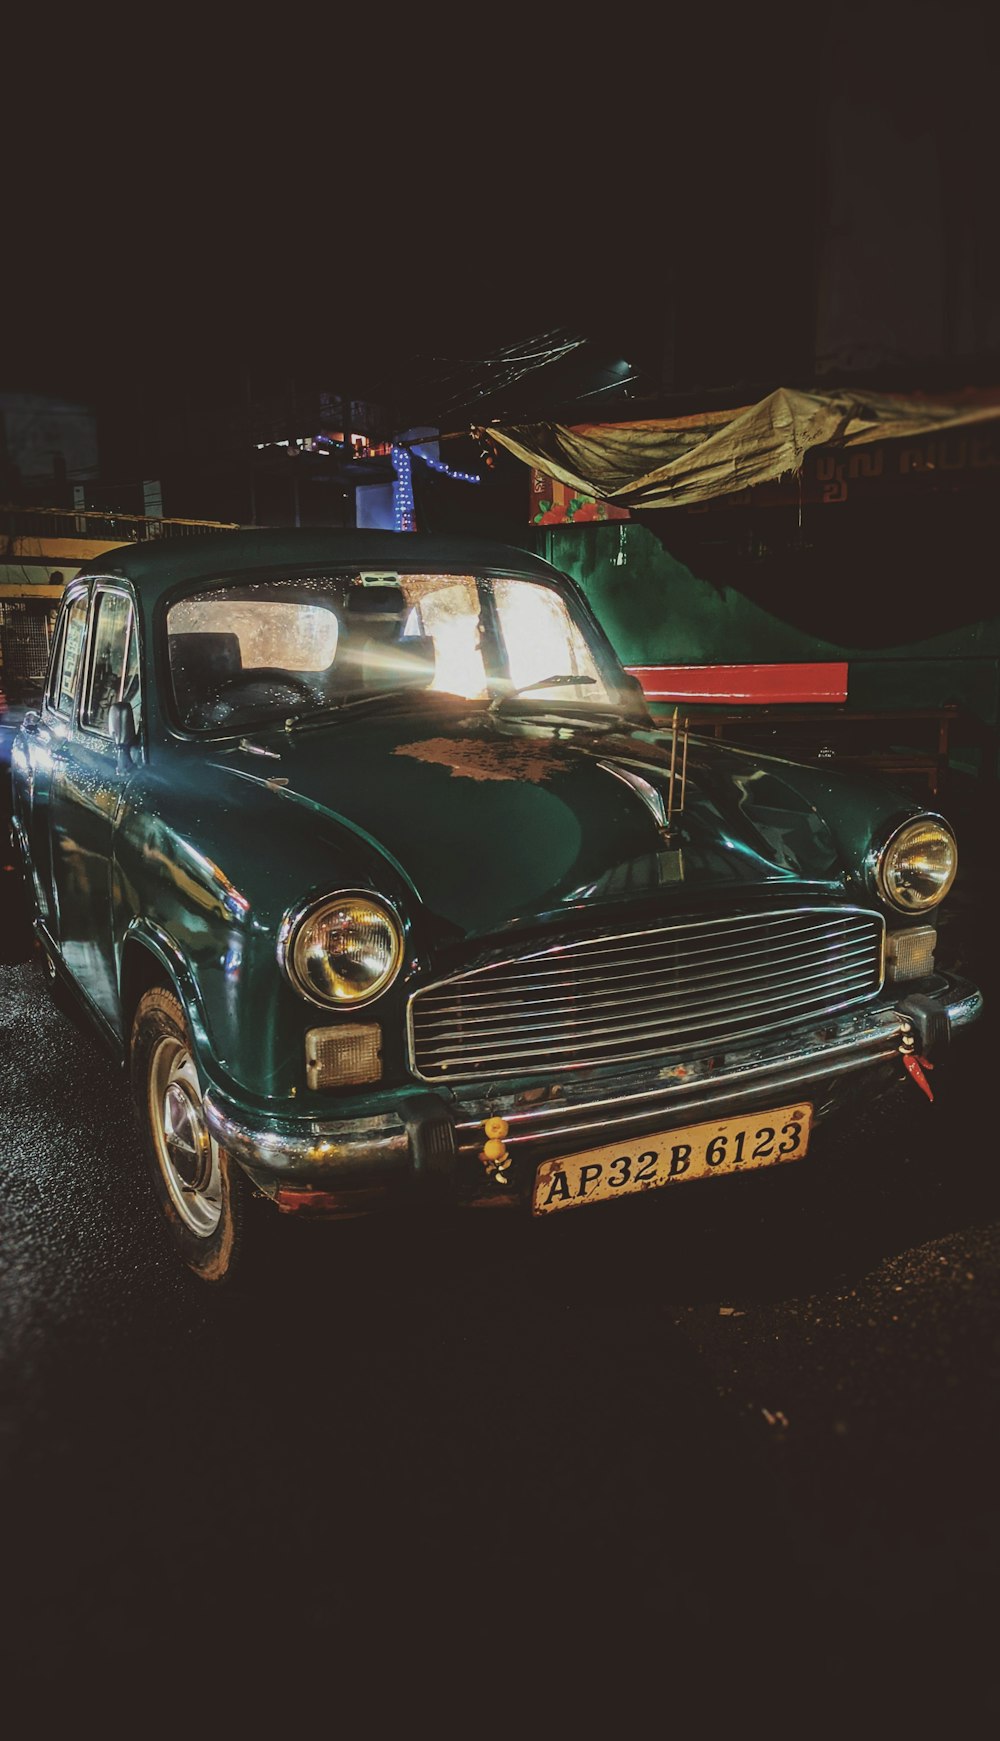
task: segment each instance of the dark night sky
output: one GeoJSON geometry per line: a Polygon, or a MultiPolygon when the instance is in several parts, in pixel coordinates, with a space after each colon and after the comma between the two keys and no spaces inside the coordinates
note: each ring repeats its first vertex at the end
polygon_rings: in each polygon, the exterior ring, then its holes
{"type": "Polygon", "coordinates": [[[422,11],[402,25],[387,11],[369,24],[271,22],[266,40],[247,30],[215,45],[204,37],[102,38],[95,64],[89,29],[78,46],[92,57],[86,77],[65,40],[62,68],[47,59],[46,122],[27,91],[8,113],[3,310],[0,387],[59,391],[113,404],[141,391],[169,398],[196,381],[201,389],[249,367],[257,377],[309,373],[365,396],[418,355],[473,355],[549,327],[568,328],[657,367],[663,308],[674,286],[684,318],[732,376],[791,357],[789,282],[808,283],[815,225],[817,134],[824,91],[841,81],[877,88],[899,112],[954,132],[988,93],[996,65],[986,5],[936,0],[845,2],[829,17],[784,4],[693,19],[630,13],[625,23],[422,11]]]}
{"type": "MultiPolygon", "coordinates": [[[[60,236],[58,259],[46,268],[43,237],[29,247],[34,266],[5,277],[9,315],[2,384],[91,395],[126,392],[137,376],[171,389],[183,375],[207,381],[248,365],[256,376],[310,373],[354,380],[359,397],[394,368],[421,358],[476,356],[537,332],[563,327],[620,347],[647,334],[660,306],[672,251],[657,223],[647,226],[606,204],[596,221],[582,201],[568,221],[532,202],[525,189],[531,171],[522,161],[500,177],[488,164],[482,176],[468,168],[417,179],[408,211],[387,216],[385,176],[367,193],[328,187],[313,158],[296,167],[289,186],[286,161],[240,165],[241,190],[220,206],[197,206],[197,176],[183,157],[169,164],[171,217],[158,237],[127,221],[120,245],[94,248],[105,220],[71,215],[60,236]]],[[[238,173],[215,160],[217,187],[238,173]]],[[[87,179],[99,185],[102,169],[95,162],[87,179]]],[[[558,197],[569,207],[576,202],[564,188],[558,197]]]]}
{"type": "MultiPolygon", "coordinates": [[[[325,23],[269,21],[266,39],[247,28],[218,43],[162,30],[147,42],[107,34],[86,78],[65,38],[62,77],[46,53],[46,125],[28,91],[6,122],[6,138],[21,143],[5,195],[7,257],[1,269],[6,312],[0,384],[103,395],[127,392],[137,373],[171,391],[179,377],[251,363],[256,370],[357,372],[360,397],[368,376],[418,352],[472,352],[555,325],[596,332],[614,345],[646,332],[664,279],[688,258],[706,255],[748,204],[732,143],[752,121],[772,136],[786,125],[748,75],[747,48],[767,49],[769,31],[744,20],[720,54],[718,13],[703,27],[632,17],[628,31],[568,19],[431,10],[346,24],[339,8],[325,23]]],[[[800,51],[813,35],[801,17],[783,49],[800,51]]],[[[92,57],[95,39],[87,29],[78,47],[92,57]]]]}

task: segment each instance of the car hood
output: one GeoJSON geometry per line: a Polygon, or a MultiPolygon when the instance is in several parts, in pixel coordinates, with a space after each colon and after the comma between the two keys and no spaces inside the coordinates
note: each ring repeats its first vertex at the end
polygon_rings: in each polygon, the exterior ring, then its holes
{"type": "Polygon", "coordinates": [[[336,720],[292,733],[270,732],[212,759],[222,777],[254,785],[271,805],[304,808],[321,827],[332,819],[376,847],[403,877],[425,910],[465,936],[484,935],[587,904],[589,908],[654,900],[657,906],[783,886],[843,896],[861,869],[828,814],[838,777],[691,737],[687,763],[686,798],[675,844],[667,844],[656,814],[656,796],[667,806],[671,734],[468,712],[414,712],[336,720]],[[647,784],[645,797],[628,776],[647,784]]]}

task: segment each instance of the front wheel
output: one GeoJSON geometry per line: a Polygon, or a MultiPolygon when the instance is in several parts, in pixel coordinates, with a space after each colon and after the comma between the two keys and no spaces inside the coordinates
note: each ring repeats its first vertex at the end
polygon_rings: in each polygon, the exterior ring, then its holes
{"type": "Polygon", "coordinates": [[[249,1187],[240,1170],[212,1136],[205,1117],[202,1091],[184,1012],[177,997],[165,988],[153,987],[140,998],[131,1034],[130,1065],[132,1089],[155,1193],[177,1251],[189,1267],[205,1281],[219,1282],[229,1277],[241,1252],[249,1187]]]}

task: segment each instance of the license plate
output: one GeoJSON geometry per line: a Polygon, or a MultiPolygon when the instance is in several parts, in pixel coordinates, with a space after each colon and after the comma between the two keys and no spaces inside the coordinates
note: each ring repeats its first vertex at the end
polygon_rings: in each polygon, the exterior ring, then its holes
{"type": "Polygon", "coordinates": [[[540,1214],[662,1187],[676,1181],[736,1173],[799,1158],[807,1151],[813,1107],[800,1102],[782,1108],[704,1123],[607,1145],[540,1164],[533,1189],[532,1212],[540,1214]]]}

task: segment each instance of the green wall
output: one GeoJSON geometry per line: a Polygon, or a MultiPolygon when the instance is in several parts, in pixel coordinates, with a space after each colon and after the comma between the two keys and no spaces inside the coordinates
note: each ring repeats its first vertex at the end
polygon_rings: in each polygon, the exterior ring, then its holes
{"type": "MultiPolygon", "coordinates": [[[[848,660],[848,707],[902,709],[956,702],[982,723],[995,727],[1000,716],[1000,615],[986,616],[896,645],[853,646],[801,629],[769,612],[741,590],[704,578],[673,555],[648,527],[631,522],[537,529],[537,551],[579,583],[625,664],[662,663],[691,664],[848,660]]],[[[903,584],[893,581],[899,588],[899,617],[923,626],[928,619],[926,610],[915,610],[903,584]]]]}

